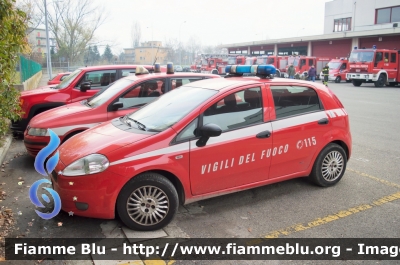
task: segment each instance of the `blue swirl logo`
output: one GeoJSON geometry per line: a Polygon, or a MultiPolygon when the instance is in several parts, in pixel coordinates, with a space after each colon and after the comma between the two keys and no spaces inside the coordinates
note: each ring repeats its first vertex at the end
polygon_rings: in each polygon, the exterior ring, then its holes
{"type": "MultiPolygon", "coordinates": [[[[59,194],[51,188],[47,187],[43,187],[39,190],[41,184],[52,184],[48,179],[40,179],[34,183],[31,187],[29,191],[30,201],[37,207],[41,210],[35,210],[40,217],[44,219],[51,219],[59,213],[61,209],[61,200],[59,194]],[[39,196],[39,191],[40,193],[40,199],[39,196]]],[[[50,137],[50,141],[48,145],[39,152],[35,159],[34,165],[37,172],[44,176],[50,177],[51,172],[53,171],[57,164],[59,159],[59,150],[52,156],[48,159],[46,165],[46,170],[44,167],[47,156],[48,157],[57,149],[60,143],[60,139],[52,130],[48,129],[50,137]]]]}

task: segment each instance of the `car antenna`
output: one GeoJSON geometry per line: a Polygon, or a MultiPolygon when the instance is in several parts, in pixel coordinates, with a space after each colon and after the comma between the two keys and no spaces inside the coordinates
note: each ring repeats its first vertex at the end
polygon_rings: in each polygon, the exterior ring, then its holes
{"type": "Polygon", "coordinates": [[[154,66],[157,60],[157,56],[160,45],[159,44],[156,52],[155,59],[153,65],[153,72],[154,70],[154,66]]]}

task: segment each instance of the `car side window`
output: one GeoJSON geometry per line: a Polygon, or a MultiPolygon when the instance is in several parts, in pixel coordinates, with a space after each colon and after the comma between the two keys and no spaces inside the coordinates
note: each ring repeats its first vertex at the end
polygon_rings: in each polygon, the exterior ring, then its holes
{"type": "Polygon", "coordinates": [[[391,53],[391,58],[390,62],[392,63],[396,63],[396,53],[391,53]]]}
{"type": "Polygon", "coordinates": [[[186,84],[197,81],[202,80],[202,78],[196,77],[186,77],[184,78],[174,78],[170,79],[171,85],[171,90],[172,90],[186,84]]]}
{"type": "Polygon", "coordinates": [[[221,128],[223,132],[250,125],[262,122],[263,120],[261,93],[260,86],[255,88],[251,88],[227,95],[224,99],[216,103],[205,111],[203,115],[203,125],[211,123],[218,125],[221,128]]]}
{"type": "Polygon", "coordinates": [[[162,89],[165,83],[165,79],[158,79],[156,80],[149,80],[134,86],[125,93],[119,97],[117,101],[122,102],[123,104],[123,109],[142,106],[152,101],[163,94],[162,89]]]}
{"type": "Polygon", "coordinates": [[[311,112],[319,111],[323,109],[320,103],[319,98],[315,90],[311,88],[307,87],[293,86],[272,86],[270,87],[273,97],[275,106],[276,118],[279,119],[291,116],[299,115],[311,112]]]}
{"type": "Polygon", "coordinates": [[[68,78],[68,75],[63,75],[60,79],[60,81],[64,80],[67,76],[68,78]]]}
{"type": "Polygon", "coordinates": [[[176,142],[180,142],[191,139],[195,137],[195,130],[197,126],[198,120],[198,118],[197,118],[194,120],[188,125],[178,134],[176,138],[176,142]]]}
{"type": "Polygon", "coordinates": [[[112,83],[116,80],[116,70],[102,70],[100,71],[93,71],[85,73],[85,74],[78,84],[78,88],[82,83],[86,82],[90,82],[91,84],[91,88],[96,88],[96,89],[105,87],[112,83]]]}
{"type": "Polygon", "coordinates": [[[342,70],[345,70],[347,68],[347,64],[345,63],[343,63],[341,67],[342,70]]]}
{"type": "Polygon", "coordinates": [[[121,76],[124,77],[128,76],[132,74],[135,74],[136,69],[122,69],[121,72],[121,76]]]}

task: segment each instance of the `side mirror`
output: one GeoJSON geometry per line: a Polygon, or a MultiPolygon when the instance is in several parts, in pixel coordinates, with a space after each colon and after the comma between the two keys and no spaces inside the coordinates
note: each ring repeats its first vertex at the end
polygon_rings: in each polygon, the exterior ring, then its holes
{"type": "Polygon", "coordinates": [[[207,142],[210,137],[216,137],[221,135],[222,131],[222,130],[218,125],[214,124],[207,124],[203,126],[198,130],[198,131],[201,137],[200,138],[196,143],[196,144],[198,147],[202,147],[206,145],[207,142]]]}
{"type": "Polygon", "coordinates": [[[118,102],[120,101],[113,103],[112,106],[112,110],[117,110],[121,108],[123,108],[123,102],[118,102]]]}
{"type": "Polygon", "coordinates": [[[86,92],[86,91],[91,89],[91,82],[83,82],[80,86],[80,91],[82,92],[86,92]]]}

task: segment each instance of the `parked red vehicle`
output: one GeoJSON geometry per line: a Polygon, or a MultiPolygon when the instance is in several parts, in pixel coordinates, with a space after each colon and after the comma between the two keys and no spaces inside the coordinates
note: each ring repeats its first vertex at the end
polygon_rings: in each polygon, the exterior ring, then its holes
{"type": "MultiPolygon", "coordinates": [[[[328,81],[334,81],[335,83],[339,83],[343,80],[347,82],[351,82],[350,80],[346,80],[346,75],[348,72],[349,68],[349,64],[347,58],[341,58],[339,59],[332,59],[328,64],[329,68],[329,72],[328,81]]],[[[324,77],[321,71],[320,75],[320,79],[323,81],[324,77]]]]}
{"type": "Polygon", "coordinates": [[[374,83],[375,87],[391,86],[395,86],[399,84],[400,76],[400,51],[396,50],[381,49],[377,49],[375,45],[372,49],[359,49],[355,48],[351,53],[349,60],[350,69],[346,79],[351,80],[354,86],[361,86],[362,83],[374,83]]]}
{"type": "MultiPolygon", "coordinates": [[[[47,86],[27,91],[21,92],[20,103],[23,114],[21,119],[17,121],[12,121],[10,128],[14,135],[21,134],[25,131],[27,125],[32,118],[38,114],[47,110],[64,105],[86,99],[94,95],[101,89],[106,87],[115,81],[130,74],[135,72],[137,65],[106,65],[102,66],[96,66],[80,68],[75,71],[65,78],[61,83],[56,86],[47,86]]],[[[153,71],[153,66],[143,66],[147,69],[153,71]]],[[[162,71],[167,71],[164,67],[162,71]]]]}
{"type": "Polygon", "coordinates": [[[63,81],[67,76],[71,74],[71,72],[67,72],[63,73],[59,73],[46,83],[49,85],[55,85],[61,83],[61,81],[63,81]]]}
{"type": "Polygon", "coordinates": [[[288,68],[292,63],[295,68],[295,72],[300,75],[307,76],[308,72],[312,65],[314,65],[316,70],[317,76],[316,75],[317,79],[319,77],[318,72],[319,74],[322,70],[322,69],[331,59],[323,57],[319,57],[299,56],[289,56],[288,59],[288,64],[286,68],[286,73],[288,68]]]}
{"type": "Polygon", "coordinates": [[[177,212],[179,205],[300,177],[307,177],[318,185],[326,187],[337,184],[345,173],[347,162],[351,155],[352,143],[348,115],[341,102],[329,88],[319,83],[280,78],[270,79],[274,72],[270,65],[262,66],[258,65],[256,71],[257,77],[240,77],[246,72],[251,73],[249,66],[227,66],[228,78],[209,79],[187,84],[166,94],[131,114],[105,122],[73,137],[59,147],[59,161],[50,175],[54,189],[60,196],[63,210],[81,216],[111,219],[118,215],[125,225],[135,230],[157,230],[168,224],[177,212]]]}
{"type": "MultiPolygon", "coordinates": [[[[219,78],[219,75],[188,73],[157,73],[153,74],[143,73],[143,68],[140,72],[141,74],[134,75],[121,79],[91,98],[49,110],[39,114],[31,120],[24,133],[24,143],[27,150],[30,155],[35,156],[43,148],[48,145],[50,140],[48,132],[48,129],[53,130],[59,137],[62,142],[83,131],[108,120],[123,116],[136,110],[140,107],[160,96],[182,85],[208,78],[219,78]]],[[[135,70],[139,71],[139,67],[135,70]]]]}
{"type": "Polygon", "coordinates": [[[286,67],[288,63],[288,56],[276,56],[272,55],[268,56],[265,55],[257,57],[257,64],[260,65],[265,64],[269,64],[273,65],[276,69],[276,71],[275,76],[280,77],[284,77],[284,73],[286,72],[286,67]]]}

